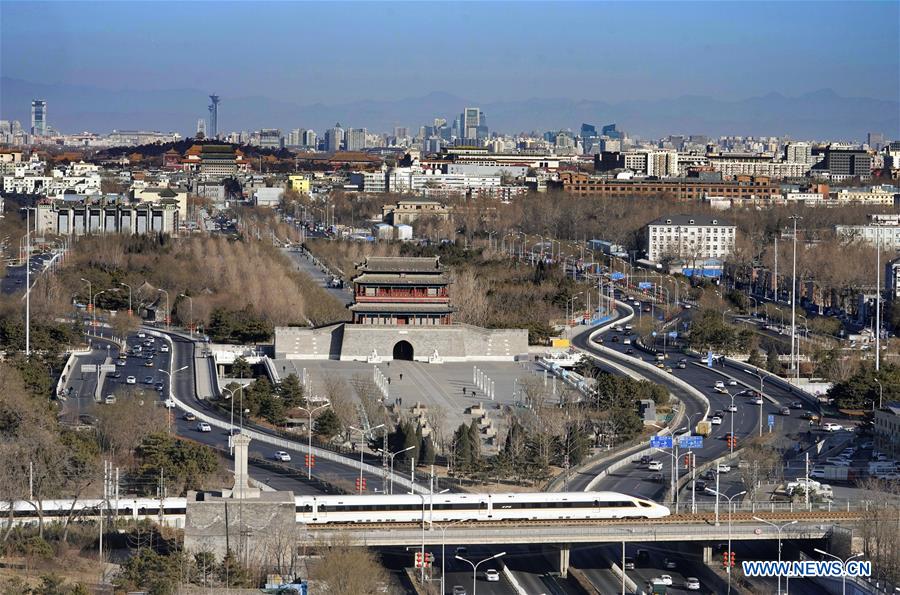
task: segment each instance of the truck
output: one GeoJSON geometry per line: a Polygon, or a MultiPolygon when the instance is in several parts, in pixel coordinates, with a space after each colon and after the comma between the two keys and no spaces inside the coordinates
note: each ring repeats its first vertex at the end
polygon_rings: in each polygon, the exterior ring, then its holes
{"type": "Polygon", "coordinates": [[[826,465],[822,466],[816,465],[810,472],[809,477],[812,479],[819,479],[843,482],[851,482],[855,480],[857,476],[856,470],[851,467],[826,465]]]}
{"type": "Polygon", "coordinates": [[[694,434],[697,435],[707,437],[711,434],[711,422],[707,421],[702,421],[697,424],[694,434]]]}

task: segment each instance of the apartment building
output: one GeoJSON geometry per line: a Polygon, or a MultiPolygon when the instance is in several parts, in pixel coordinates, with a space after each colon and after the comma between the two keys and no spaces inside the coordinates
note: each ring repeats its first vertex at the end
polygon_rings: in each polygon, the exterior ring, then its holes
{"type": "Polygon", "coordinates": [[[647,224],[645,233],[647,259],[656,263],[667,257],[681,259],[725,259],[734,249],[736,234],[736,226],[725,219],[688,215],[673,215],[657,219],[647,224]]]}
{"type": "Polygon", "coordinates": [[[727,198],[735,203],[748,202],[767,202],[782,194],[780,187],[767,177],[741,177],[732,181],[718,181],[695,178],[642,179],[620,180],[601,177],[579,172],[560,172],[559,183],[564,191],[582,197],[617,198],[629,198],[644,197],[655,198],[665,196],[684,201],[699,201],[711,196],[727,198]]]}

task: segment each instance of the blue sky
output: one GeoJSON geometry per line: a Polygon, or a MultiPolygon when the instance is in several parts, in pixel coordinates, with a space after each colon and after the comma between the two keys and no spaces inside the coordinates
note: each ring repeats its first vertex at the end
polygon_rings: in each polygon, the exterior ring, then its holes
{"type": "Polygon", "coordinates": [[[492,102],[543,96],[614,101],[706,95],[722,99],[736,99],[776,92],[791,96],[827,87],[842,95],[897,99],[900,87],[900,2],[696,2],[439,3],[89,2],[23,3],[0,1],[0,68],[2,76],[49,84],[82,84],[114,90],[200,89],[226,96],[258,95],[305,104],[399,99],[440,90],[492,102]]]}

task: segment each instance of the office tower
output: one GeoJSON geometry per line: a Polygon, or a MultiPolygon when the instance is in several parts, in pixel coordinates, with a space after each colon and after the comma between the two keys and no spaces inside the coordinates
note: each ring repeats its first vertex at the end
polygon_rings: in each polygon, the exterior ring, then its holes
{"type": "Polygon", "coordinates": [[[784,148],[784,161],[792,163],[811,163],[812,149],[811,145],[806,142],[792,142],[786,144],[784,148]]]}
{"type": "Polygon", "coordinates": [[[460,116],[461,126],[461,136],[466,139],[479,139],[479,128],[482,124],[482,114],[480,109],[476,107],[467,107],[460,116]]]}
{"type": "Polygon", "coordinates": [[[596,126],[591,124],[582,123],[581,128],[581,135],[583,138],[599,136],[597,134],[596,126]]]}
{"type": "Polygon", "coordinates": [[[206,138],[206,122],[203,118],[199,118],[197,122],[196,137],[201,138],[206,138]]]}
{"type": "Polygon", "coordinates": [[[315,148],[317,144],[317,135],[315,131],[311,129],[303,130],[301,137],[301,144],[305,147],[310,147],[315,148]]]}
{"type": "Polygon", "coordinates": [[[348,128],[345,133],[345,149],[348,151],[357,151],[365,148],[366,144],[366,129],[348,128]]]}
{"type": "Polygon", "coordinates": [[[44,136],[47,131],[47,102],[44,100],[33,100],[31,107],[31,134],[38,136],[44,136]]]}
{"type": "Polygon", "coordinates": [[[344,131],[339,122],[332,128],[326,131],[326,150],[332,152],[341,150],[344,137],[344,131]]]}
{"type": "Polygon", "coordinates": [[[409,131],[408,127],[394,127],[393,132],[393,136],[397,139],[404,139],[409,138],[409,131]]]}
{"type": "Polygon", "coordinates": [[[210,95],[211,103],[208,107],[210,115],[209,118],[209,127],[208,131],[211,138],[217,138],[217,109],[220,99],[218,95],[210,95]]]}
{"type": "Polygon", "coordinates": [[[613,124],[609,124],[602,127],[602,136],[606,136],[612,139],[622,140],[622,132],[617,130],[617,126],[614,122],[613,124]]]}
{"type": "Polygon", "coordinates": [[[883,133],[869,132],[867,135],[867,143],[870,148],[879,151],[885,145],[885,141],[883,133]]]}

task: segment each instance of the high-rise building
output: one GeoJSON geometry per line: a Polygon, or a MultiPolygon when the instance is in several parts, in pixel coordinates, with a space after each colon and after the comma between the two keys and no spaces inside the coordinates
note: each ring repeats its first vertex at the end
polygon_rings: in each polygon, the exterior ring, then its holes
{"type": "Polygon", "coordinates": [[[609,124],[602,127],[601,135],[606,136],[612,139],[621,140],[623,135],[622,136],[622,132],[617,130],[617,126],[614,122],[613,124],[609,124]]]}
{"type": "Polygon", "coordinates": [[[305,147],[310,147],[315,148],[317,144],[317,135],[315,131],[311,129],[303,131],[301,135],[301,144],[305,147]]]}
{"type": "Polygon", "coordinates": [[[206,134],[206,122],[204,118],[199,118],[197,122],[196,137],[201,138],[205,138],[206,134]]]}
{"type": "Polygon", "coordinates": [[[883,133],[869,132],[867,135],[867,143],[870,148],[877,151],[881,149],[885,144],[885,139],[883,133]]]}
{"type": "Polygon", "coordinates": [[[345,149],[348,151],[357,151],[366,148],[366,139],[367,133],[365,128],[348,128],[345,133],[345,149]]]}
{"type": "Polygon", "coordinates": [[[812,148],[810,144],[806,142],[790,142],[785,145],[784,150],[784,157],[786,162],[793,163],[811,163],[812,159],[812,148]]]}
{"type": "Polygon", "coordinates": [[[44,100],[33,100],[31,106],[31,134],[38,136],[44,136],[47,132],[47,102],[44,100]]]}
{"type": "Polygon", "coordinates": [[[410,135],[409,136],[409,131],[408,127],[401,127],[395,126],[393,130],[393,135],[398,141],[404,139],[408,139],[410,135]]]}
{"type": "Polygon", "coordinates": [[[476,107],[467,107],[460,116],[461,128],[461,136],[466,139],[479,139],[479,129],[482,124],[482,113],[480,109],[476,107]]]}
{"type": "Polygon", "coordinates": [[[344,138],[344,131],[339,122],[334,127],[326,131],[326,151],[333,152],[339,151],[342,149],[342,145],[344,138]]]}
{"type": "Polygon", "coordinates": [[[217,138],[217,109],[220,99],[218,95],[210,95],[211,103],[208,107],[210,115],[209,120],[209,127],[208,131],[211,138],[217,138]]]}

